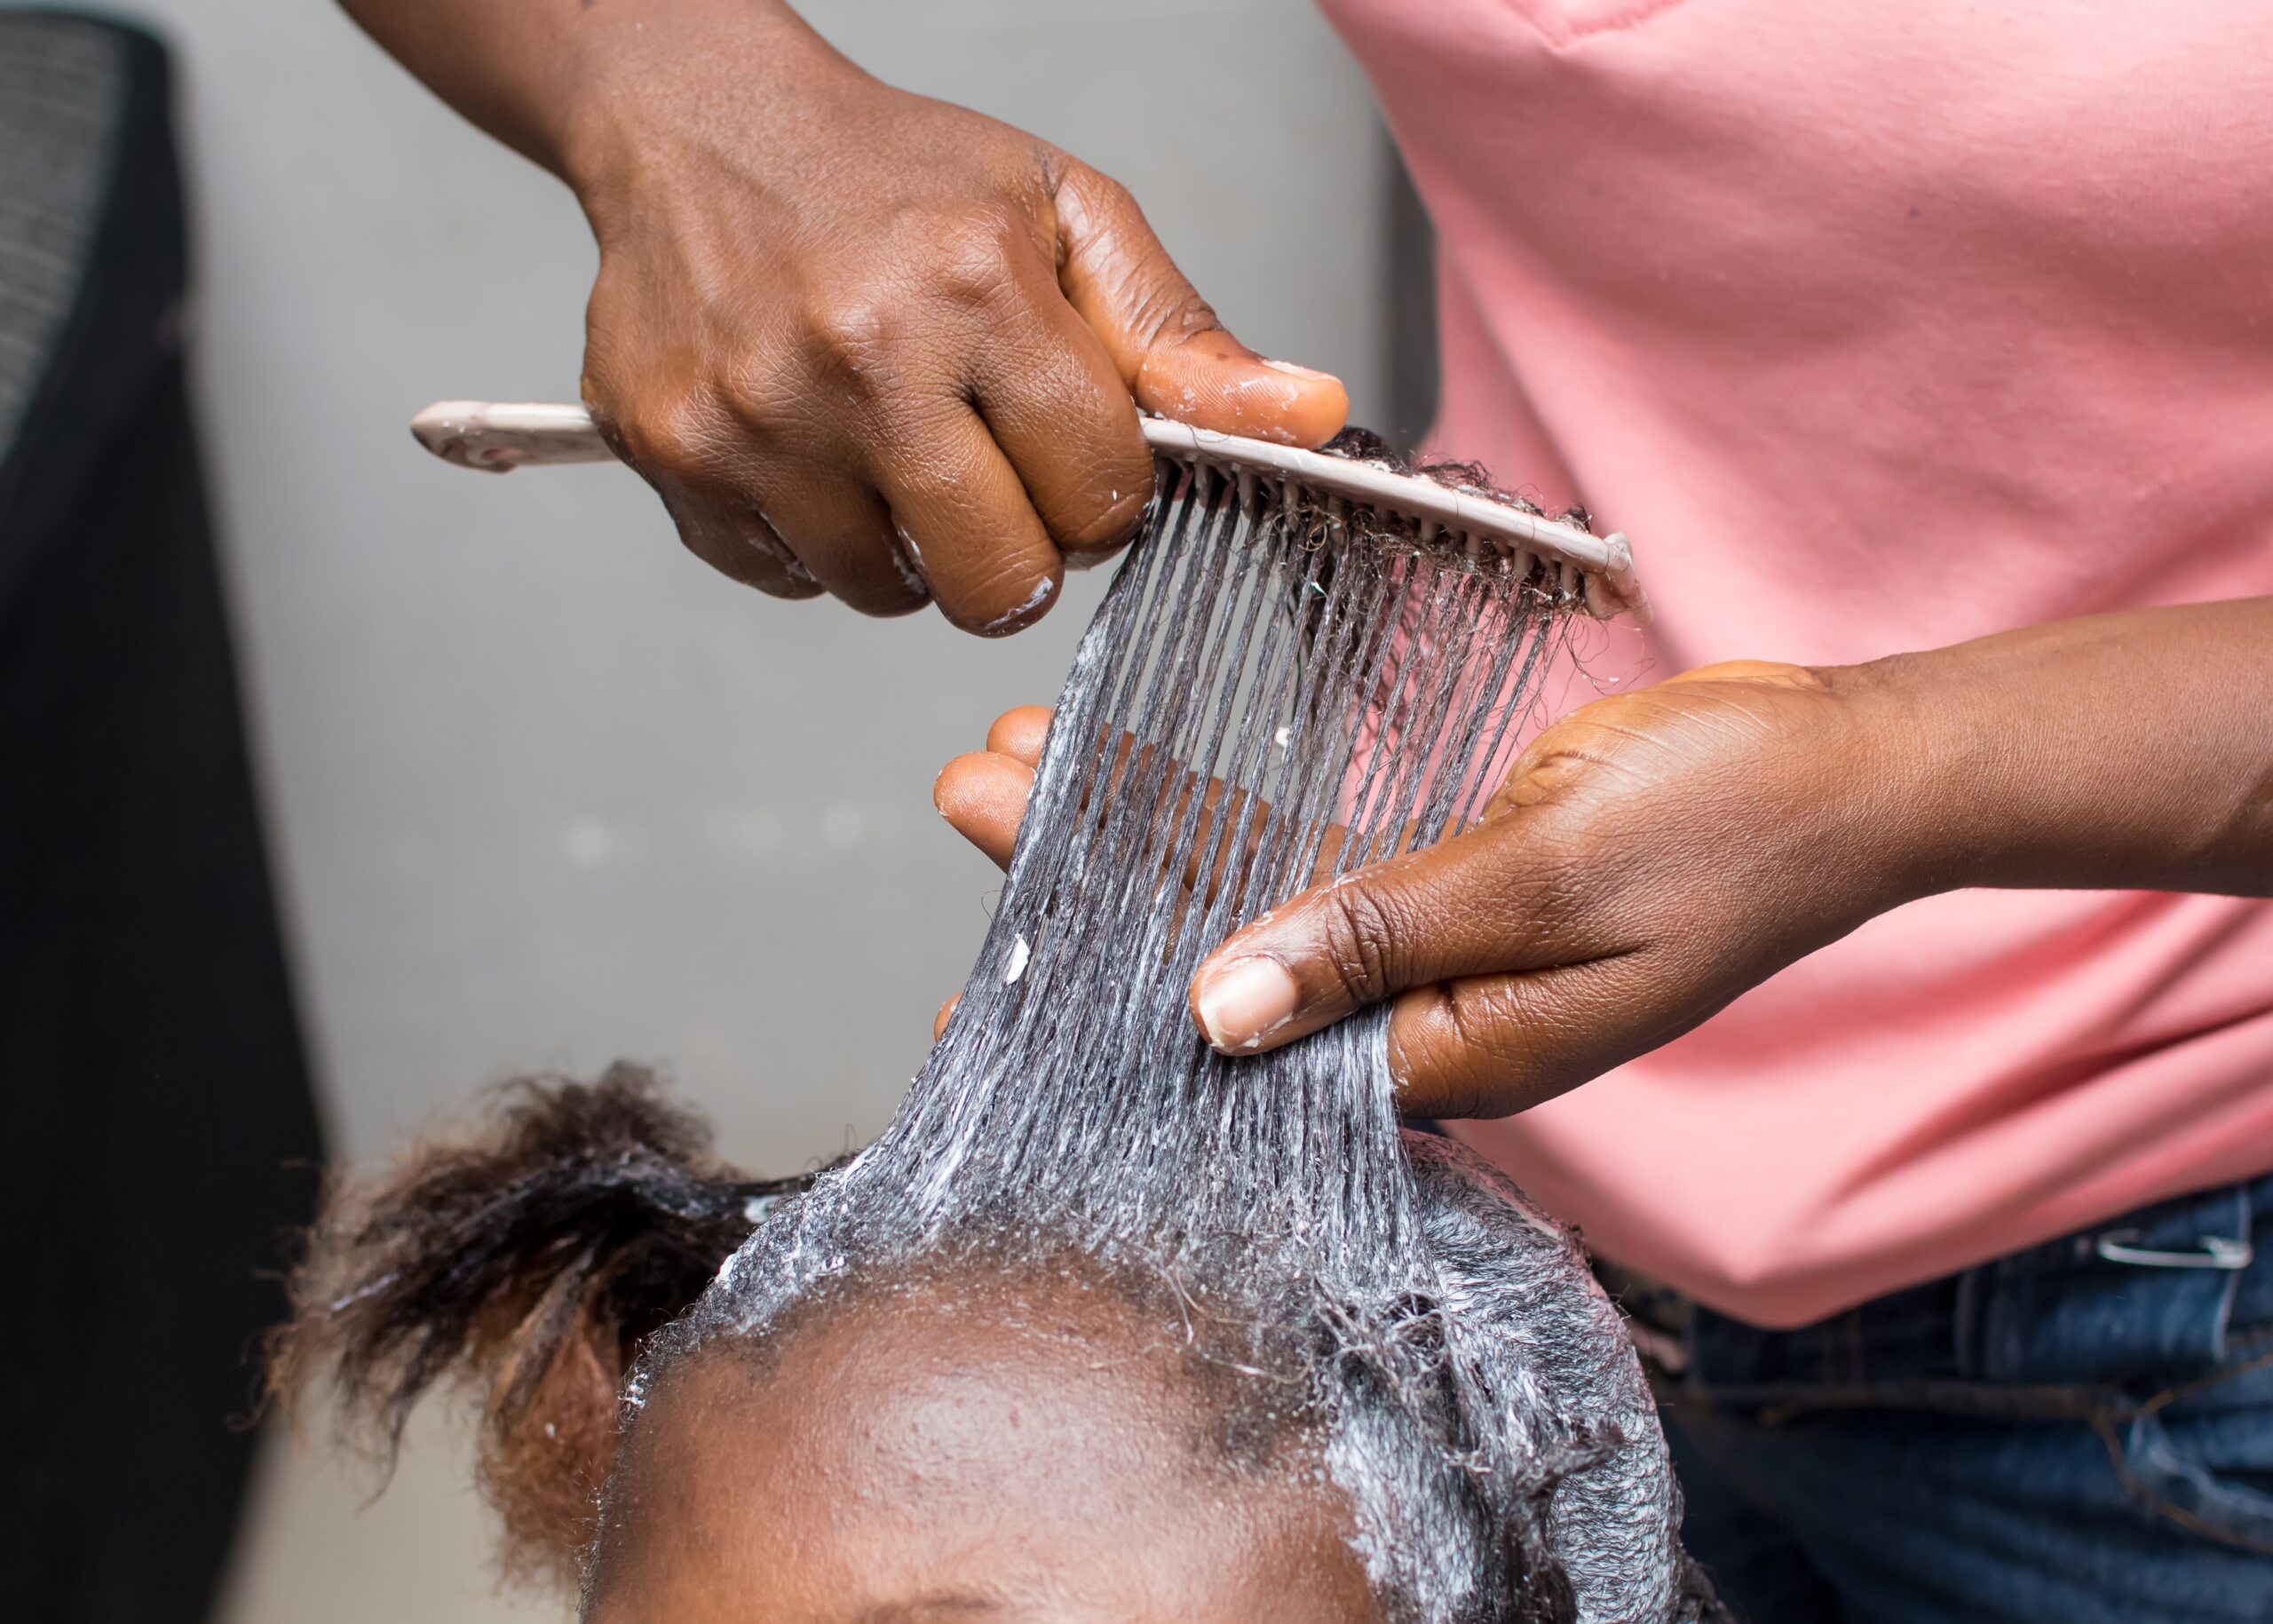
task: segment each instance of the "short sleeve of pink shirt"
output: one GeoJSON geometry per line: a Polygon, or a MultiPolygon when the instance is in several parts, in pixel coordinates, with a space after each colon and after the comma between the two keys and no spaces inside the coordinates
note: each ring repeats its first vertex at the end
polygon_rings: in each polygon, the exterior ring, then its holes
{"type": "MultiPolygon", "coordinates": [[[[1556,502],[1578,500],[1634,538],[1658,622],[1611,635],[1589,670],[1628,681],[1738,656],[1842,664],[2097,611],[2273,593],[2273,32],[2261,0],[2163,6],[2079,0],[1327,0],[1327,9],[1369,68],[1438,229],[1445,391],[1437,443],[1556,502]]],[[[1900,908],[1778,977],[1683,1040],[1522,1118],[1461,1129],[1611,1256],[1756,1323],[1788,1326],[2181,1192],[2273,1169],[2273,905],[2212,896],[1968,891],[1900,908]]]]}

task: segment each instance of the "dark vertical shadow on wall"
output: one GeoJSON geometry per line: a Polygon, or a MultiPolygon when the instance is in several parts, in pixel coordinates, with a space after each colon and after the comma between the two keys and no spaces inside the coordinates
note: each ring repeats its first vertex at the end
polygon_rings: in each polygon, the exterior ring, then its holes
{"type": "Polygon", "coordinates": [[[273,1277],[286,1230],[308,1220],[320,1143],[261,834],[226,615],[178,349],[186,259],[164,53],[148,36],[87,19],[0,11],[0,1234],[5,1234],[10,1350],[0,1376],[0,1618],[50,1624],[202,1624],[231,1543],[252,1461],[250,1352],[284,1305],[273,1277]]]}
{"type": "Polygon", "coordinates": [[[1409,451],[1425,437],[1437,415],[1440,385],[1433,227],[1400,155],[1383,132],[1390,147],[1384,212],[1390,248],[1385,257],[1390,419],[1382,431],[1400,450],[1409,451]]]}

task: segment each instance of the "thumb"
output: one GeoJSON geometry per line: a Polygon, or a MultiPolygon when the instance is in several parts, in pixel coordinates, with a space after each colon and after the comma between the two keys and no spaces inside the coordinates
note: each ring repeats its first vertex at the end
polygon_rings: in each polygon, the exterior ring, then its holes
{"type": "Polygon", "coordinates": [[[1055,192],[1061,237],[1059,284],[1074,310],[1099,338],[1139,405],[1146,409],[1205,429],[1306,447],[1320,446],[1342,429],[1350,411],[1346,388],[1330,375],[1259,356],[1234,338],[1175,265],[1126,187],[1071,160],[1055,192]]]}
{"type": "Polygon", "coordinates": [[[1234,933],[1200,965],[1190,989],[1192,1015],[1209,1044],[1226,1054],[1271,1050],[1332,1024],[1356,1010],[1413,988],[1459,978],[1537,968],[1553,925],[1553,900],[1513,866],[1503,828],[1485,825],[1434,847],[1350,874],[1299,895],[1234,933]]]}

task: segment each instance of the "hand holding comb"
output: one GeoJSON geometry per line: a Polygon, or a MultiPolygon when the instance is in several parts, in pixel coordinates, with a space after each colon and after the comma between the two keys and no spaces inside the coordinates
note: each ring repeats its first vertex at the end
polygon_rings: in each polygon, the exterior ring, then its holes
{"type": "MultiPolygon", "coordinates": [[[[1455,545],[1503,556],[1518,577],[1537,576],[1541,588],[1580,599],[1597,617],[1648,611],[1624,535],[1596,535],[1576,523],[1552,518],[1517,500],[1399,470],[1383,460],[1309,450],[1200,429],[1169,419],[1147,416],[1141,420],[1143,435],[1164,466],[1209,470],[1258,487],[1265,503],[1359,513],[1365,531],[1423,546],[1455,545]]],[[[459,466],[497,473],[520,467],[614,461],[614,455],[585,408],[578,405],[453,400],[432,404],[412,419],[412,433],[429,452],[459,466]]],[[[1166,520],[1157,505],[1144,535],[1157,535],[1166,520]]]]}

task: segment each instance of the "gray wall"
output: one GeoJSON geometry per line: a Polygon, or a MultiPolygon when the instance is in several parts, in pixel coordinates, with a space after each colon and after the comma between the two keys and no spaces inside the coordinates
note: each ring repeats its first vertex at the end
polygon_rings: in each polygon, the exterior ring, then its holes
{"type": "MultiPolygon", "coordinates": [[[[1103,575],[1084,579],[1045,627],[1002,646],[959,638],[935,620],[871,623],[829,605],[782,606],[731,586],[682,553],[643,485],[614,468],[479,478],[425,460],[402,428],[416,408],[442,395],[573,399],[592,249],[571,200],[550,180],[463,127],[317,0],[144,0],[180,45],[200,245],[196,358],[277,855],[330,1130],[347,1153],[381,1153],[492,1079],[529,1067],[591,1068],[622,1054],[660,1064],[720,1120],[730,1152],[770,1170],[796,1167],[871,1134],[885,1119],[983,928],[993,875],[929,810],[931,776],[1005,705],[1050,695],[1103,575]]],[[[833,0],[809,8],[826,32],[884,77],[1026,123],[1129,182],[1191,274],[1249,343],[1344,375],[1366,417],[1386,410],[1377,235],[1383,153],[1366,91],[1330,32],[1297,0],[833,0]]],[[[234,1623],[475,1619],[496,1613],[462,1457],[428,1427],[374,1507],[334,1470],[278,1446],[226,1616],[234,1623]]]]}

